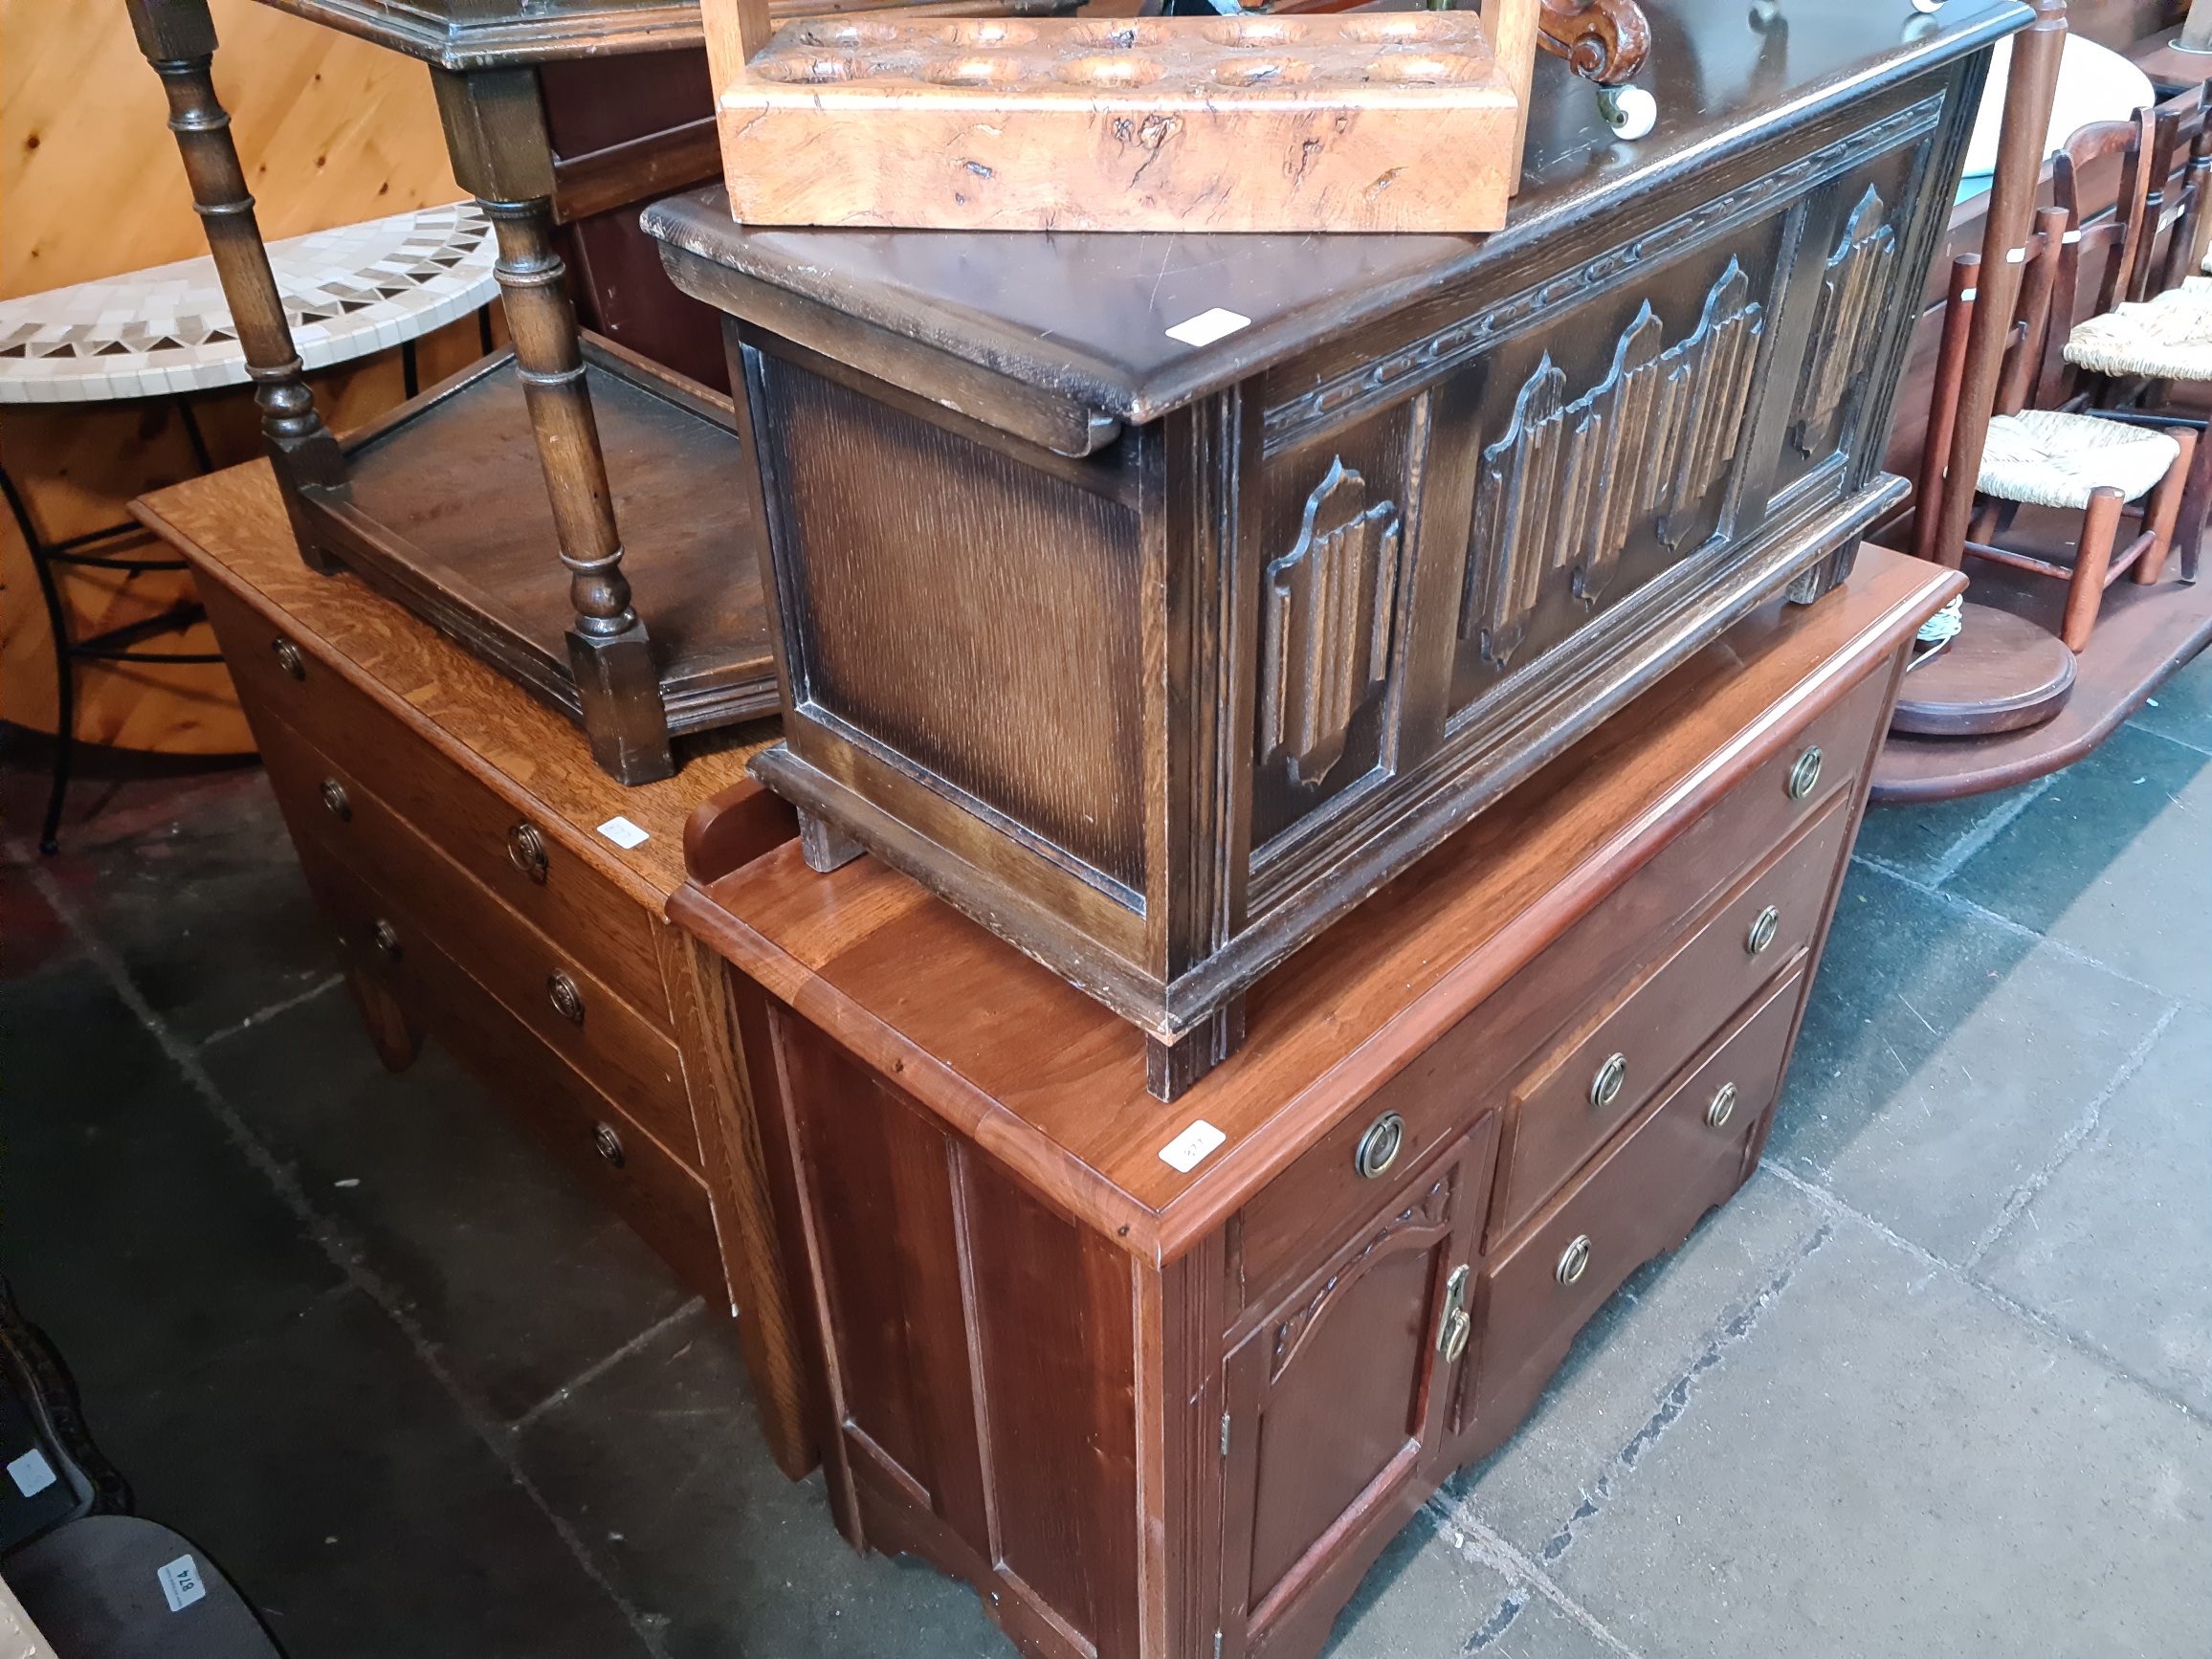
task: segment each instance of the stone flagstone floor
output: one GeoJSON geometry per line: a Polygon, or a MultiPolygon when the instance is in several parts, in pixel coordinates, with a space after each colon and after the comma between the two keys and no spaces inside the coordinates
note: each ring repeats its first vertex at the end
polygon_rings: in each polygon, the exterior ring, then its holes
{"type": "MultiPolygon", "coordinates": [[[[2090,762],[2040,784],[1978,801],[1869,815],[1765,1163],[1740,1196],[1607,1304],[1522,1432],[1436,1497],[1377,1565],[1337,1630],[1334,1658],[2206,1654],[2212,1636],[2212,658],[2189,668],[2090,762]]],[[[853,1558],[830,1529],[818,1477],[786,1485],[758,1438],[733,1332],[563,1176],[434,1048],[405,1076],[383,1073],[354,1021],[259,772],[111,766],[77,787],[60,856],[30,853],[41,755],[19,744],[0,772],[9,840],[0,872],[0,1265],[77,1373],[94,1433],[136,1487],[140,1511],[192,1537],[256,1603],[292,1657],[1009,1655],[968,1591],[910,1561],[853,1558]]]]}

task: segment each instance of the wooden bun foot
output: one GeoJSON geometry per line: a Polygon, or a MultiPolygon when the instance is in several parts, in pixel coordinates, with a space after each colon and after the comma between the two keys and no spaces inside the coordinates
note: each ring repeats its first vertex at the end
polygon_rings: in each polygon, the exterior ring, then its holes
{"type": "Polygon", "coordinates": [[[2052,719],[2066,703],[2075,681],[2074,654],[2048,630],[2013,614],[1967,602],[1961,633],[1941,653],[1907,674],[1891,730],[1935,737],[1971,737],[2031,727],[2052,719]]]}

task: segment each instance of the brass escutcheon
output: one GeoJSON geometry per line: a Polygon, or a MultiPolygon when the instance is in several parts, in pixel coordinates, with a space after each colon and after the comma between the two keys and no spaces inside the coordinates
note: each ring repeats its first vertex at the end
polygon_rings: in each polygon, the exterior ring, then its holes
{"type": "Polygon", "coordinates": [[[334,778],[325,778],[320,787],[321,798],[327,810],[343,822],[349,821],[352,814],[349,798],[343,786],[334,778]]]}
{"type": "Polygon", "coordinates": [[[1572,1286],[1582,1276],[1588,1265],[1592,1250],[1591,1241],[1587,1235],[1579,1235],[1565,1247],[1559,1260],[1555,1272],[1556,1280],[1562,1286],[1572,1286]]]}
{"type": "Polygon", "coordinates": [[[534,826],[525,821],[515,824],[507,834],[507,851],[511,863],[534,883],[542,884],[547,880],[547,845],[542,832],[534,826]]]}
{"type": "Polygon", "coordinates": [[[285,637],[279,636],[272,641],[272,652],[282,672],[298,682],[305,678],[305,662],[302,654],[295,643],[285,637]]]}
{"type": "Polygon", "coordinates": [[[585,1006],[580,992],[572,979],[564,972],[557,972],[549,976],[547,983],[548,999],[555,1011],[571,1024],[583,1026],[586,1015],[585,1006]]]}
{"type": "Polygon", "coordinates": [[[1801,801],[1807,797],[1817,785],[1821,775],[1824,751],[1817,745],[1811,745],[1800,755],[1789,775],[1786,785],[1788,797],[1793,801],[1801,801]]]}
{"type": "Polygon", "coordinates": [[[1384,1173],[1394,1162],[1403,1145],[1405,1125],[1403,1117],[1394,1111],[1384,1113],[1372,1122],[1359,1141],[1355,1153],[1355,1166],[1361,1178],[1374,1179],[1384,1173]]]}
{"type": "Polygon", "coordinates": [[[1732,1082],[1725,1082],[1714,1095],[1706,1111],[1705,1117],[1708,1125],[1717,1130],[1725,1125],[1732,1115],[1737,1095],[1737,1087],[1732,1082]]]}
{"type": "Polygon", "coordinates": [[[1772,944],[1778,930],[1780,916],[1779,908],[1770,904],[1761,911],[1751,925],[1746,940],[1747,954],[1754,956],[1760,954],[1772,944]]]}
{"type": "Polygon", "coordinates": [[[1589,1091],[1590,1104],[1598,1110],[1609,1109],[1618,1098],[1625,1084],[1627,1064],[1625,1054],[1616,1051],[1603,1063],[1594,1076],[1589,1091]]]}

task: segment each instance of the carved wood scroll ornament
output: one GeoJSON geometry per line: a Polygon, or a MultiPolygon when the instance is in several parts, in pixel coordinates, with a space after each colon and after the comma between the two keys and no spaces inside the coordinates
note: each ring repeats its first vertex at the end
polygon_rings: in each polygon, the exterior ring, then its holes
{"type": "Polygon", "coordinates": [[[1565,373],[1546,355],[1519,391],[1508,431],[1482,453],[1461,620],[1461,638],[1477,637],[1485,659],[1500,669],[1511,662],[1548,572],[1572,566],[1574,594],[1591,607],[1600,599],[1632,533],[1648,522],[1670,550],[1686,535],[1690,520],[1736,457],[1763,317],[1742,267],[1733,258],[1709,292],[1696,329],[1674,346],[1661,350],[1665,325],[1647,300],[1618,342],[1610,370],[1599,385],[1571,403],[1565,400],[1565,373]]]}
{"type": "Polygon", "coordinates": [[[1307,1302],[1289,1313],[1275,1327],[1269,1374],[1271,1383],[1281,1377],[1320,1317],[1340,1290],[1349,1290],[1383,1253],[1396,1253],[1394,1246],[1428,1244],[1448,1229],[1458,1170],[1456,1166],[1438,1177],[1427,1188],[1374,1231],[1362,1249],[1316,1289],[1307,1302]]]}
{"type": "Polygon", "coordinates": [[[1281,752],[1287,759],[1294,783],[1312,783],[1339,759],[1354,717],[1387,677],[1398,576],[1401,531],[1396,504],[1386,500],[1368,506],[1366,480],[1338,457],[1306,501],[1298,539],[1291,550],[1267,565],[1263,586],[1264,626],[1260,686],[1260,753],[1263,760],[1281,752]]]}

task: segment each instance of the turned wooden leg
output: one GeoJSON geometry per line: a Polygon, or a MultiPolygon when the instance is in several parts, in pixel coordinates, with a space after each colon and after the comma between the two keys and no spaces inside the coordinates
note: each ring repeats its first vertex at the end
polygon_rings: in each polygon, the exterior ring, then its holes
{"type": "Polygon", "coordinates": [[[2177,460],[2155,490],[2146,507],[2146,528],[2154,538],[2151,545],[2136,563],[2132,575],[2138,585],[2154,585],[2161,575],[2194,462],[2198,434],[2186,429],[2179,429],[2173,432],[2180,448],[2177,460]]]}
{"type": "Polygon", "coordinates": [[[2087,510],[2073,573],[2069,584],[2061,638],[2068,649],[2079,653],[2088,643],[2096,621],[2124,502],[2120,491],[2106,486],[2093,491],[2087,510]]]}
{"type": "Polygon", "coordinates": [[[303,559],[312,567],[325,572],[337,566],[299,499],[301,490],[343,491],[344,461],[336,440],[321,420],[302,373],[230,128],[211,83],[211,57],[217,42],[206,0],[125,0],[140,47],[164,83],[177,142],[260,408],[264,438],[303,559]]]}
{"type": "Polygon", "coordinates": [[[387,1072],[399,1073],[408,1069],[418,1056],[424,1035],[395,997],[366,974],[348,969],[343,978],[379,1057],[387,1072]]]}
{"type": "Polygon", "coordinates": [[[495,268],[554,519],[560,560],[568,570],[575,622],[565,637],[594,761],[624,784],[642,784],[675,773],[656,665],[621,566],[623,552],[564,267],[553,244],[551,154],[534,73],[524,69],[463,73],[432,71],[456,177],[475,193],[495,227],[500,253],[495,268]]]}

